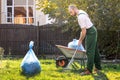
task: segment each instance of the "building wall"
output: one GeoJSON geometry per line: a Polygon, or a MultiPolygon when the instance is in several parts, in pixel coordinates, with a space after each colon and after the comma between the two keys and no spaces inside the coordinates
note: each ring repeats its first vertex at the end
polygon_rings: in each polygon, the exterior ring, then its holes
{"type": "Polygon", "coordinates": [[[46,15],[44,15],[44,13],[39,10],[36,10],[36,16],[35,21],[36,19],[36,25],[43,25],[47,24],[46,21],[46,15]]]}
{"type": "MultiPolygon", "coordinates": [[[[40,11],[42,10],[38,10],[36,9],[37,7],[36,5],[35,11],[34,9],[35,13],[34,12],[35,16],[35,23],[32,25],[39,25],[37,24],[42,25],[44,25],[50,23],[50,21],[48,19],[48,15],[46,15],[42,12],[40,11]]],[[[10,24],[5,21],[7,21],[6,16],[6,10],[7,12],[6,8],[6,4],[7,2],[6,1],[8,0],[0,0],[0,4],[1,2],[0,7],[0,13],[1,11],[0,16],[0,23],[3,24],[10,24]]],[[[36,2],[35,5],[37,2],[36,0],[36,2]]]]}
{"type": "Polygon", "coordinates": [[[0,1],[0,25],[1,23],[1,0],[0,1]]]}
{"type": "Polygon", "coordinates": [[[6,21],[6,12],[5,14],[6,10],[6,3],[5,5],[6,1],[7,0],[1,0],[1,24],[7,24],[6,21]]]}

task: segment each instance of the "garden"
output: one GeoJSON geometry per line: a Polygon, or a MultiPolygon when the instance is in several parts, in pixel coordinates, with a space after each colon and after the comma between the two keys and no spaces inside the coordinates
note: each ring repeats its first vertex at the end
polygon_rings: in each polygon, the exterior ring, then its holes
{"type": "MultiPolygon", "coordinates": [[[[41,25],[37,25],[15,24],[0,24],[0,80],[120,80],[120,13],[120,4],[119,6],[120,0],[66,0],[35,0],[37,1],[36,6],[37,6],[36,10],[40,10],[46,15],[48,15],[49,20],[53,20],[54,21],[50,23],[52,24],[41,25]],[[97,29],[98,33],[98,46],[100,53],[102,70],[96,73],[93,72],[92,74],[82,76],[80,73],[84,71],[87,61],[87,57],[85,60],[85,67],[81,68],[82,64],[77,62],[74,63],[79,67],[77,67],[71,66],[75,64],[70,65],[70,69],[65,69],[65,67],[61,67],[56,65],[56,61],[57,57],[63,55],[62,51],[55,46],[58,45],[67,46],[70,41],[77,39],[79,39],[81,30],[77,20],[76,16],[72,16],[69,14],[68,7],[71,4],[76,4],[77,7],[84,10],[88,13],[91,20],[94,24],[94,25],[97,29]],[[38,72],[35,74],[26,74],[23,72],[27,69],[28,71],[32,70],[34,71],[35,66],[31,67],[31,65],[27,64],[27,68],[23,66],[25,63],[26,65],[25,59],[27,59],[26,61],[37,61],[37,65],[33,63],[34,65],[38,66],[37,68],[38,72]],[[31,46],[29,44],[30,41],[33,41],[35,44],[31,46]],[[28,55],[33,55],[31,56],[28,55]]],[[[74,49],[69,49],[66,53],[69,54],[69,50],[73,50],[74,49]]],[[[83,46],[85,46],[85,43],[83,39],[83,46]]],[[[78,51],[75,51],[71,53],[74,53],[78,51]]],[[[83,53],[85,53],[84,50],[83,53]]],[[[70,59],[72,58],[71,56],[70,59]]]]}
{"type": "Polygon", "coordinates": [[[40,73],[30,76],[31,75],[26,75],[22,74],[22,72],[20,66],[22,59],[23,58],[13,58],[11,59],[7,58],[0,61],[0,80],[120,80],[120,64],[113,64],[109,63],[105,64],[102,64],[103,70],[100,72],[96,74],[89,75],[83,76],[80,75],[81,70],[79,68],[77,69],[72,68],[69,70],[65,70],[62,68],[61,67],[57,68],[56,69],[55,59],[43,59],[39,58],[39,59],[41,66],[42,69],[40,73]]]}

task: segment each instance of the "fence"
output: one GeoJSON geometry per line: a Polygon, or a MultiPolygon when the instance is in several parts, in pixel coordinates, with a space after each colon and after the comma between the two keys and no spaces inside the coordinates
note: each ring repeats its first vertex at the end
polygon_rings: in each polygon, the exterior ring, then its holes
{"type": "Polygon", "coordinates": [[[63,33],[62,32],[60,28],[59,29],[55,29],[55,32],[52,27],[54,26],[50,25],[52,26],[48,25],[42,26],[24,25],[10,24],[0,24],[0,47],[3,47],[5,50],[4,54],[6,55],[10,54],[15,55],[22,55],[26,54],[26,53],[28,49],[29,42],[32,40],[35,42],[34,50],[37,55],[46,54],[52,54],[57,53],[59,54],[60,52],[56,47],[55,45],[58,44],[65,45],[69,44],[67,43],[73,39],[69,37],[66,37],[70,35],[70,33],[69,32],[63,33]]]}
{"type": "MultiPolygon", "coordinates": [[[[21,25],[7,24],[0,24],[0,46],[4,48],[5,50],[4,54],[9,54],[20,55],[25,54],[28,49],[28,45],[29,41],[33,40],[33,42],[34,40],[36,44],[37,42],[37,35],[36,31],[37,33],[37,28],[31,25],[32,26],[26,25],[21,25]]],[[[36,46],[35,48],[34,48],[36,52],[37,50],[36,46]]]]}
{"type": "Polygon", "coordinates": [[[62,29],[60,28],[56,28],[58,29],[53,28],[52,24],[50,27],[50,25],[46,25],[44,26],[40,26],[39,29],[39,36],[40,34],[39,38],[39,42],[40,40],[39,45],[40,46],[39,49],[40,53],[47,54],[55,54],[53,53],[57,54],[61,53],[60,52],[55,45],[62,45],[67,46],[68,42],[70,42],[73,38],[69,35],[72,35],[68,32],[62,32],[62,29]]]}
{"type": "MultiPolygon", "coordinates": [[[[68,42],[72,41],[73,38],[75,38],[71,36],[71,32],[62,32],[61,26],[60,28],[54,28],[54,26],[52,25],[37,26],[29,25],[24,25],[6,24],[0,24],[0,47],[3,47],[5,50],[5,54],[21,55],[25,55],[28,49],[28,45],[31,40],[33,40],[35,43],[34,50],[37,55],[42,55],[51,54],[49,55],[56,54],[60,54],[60,52],[56,47],[55,45],[62,45],[67,46],[68,42]]],[[[109,32],[101,30],[98,31],[99,36],[98,38],[99,48],[101,53],[106,55],[109,56],[109,55],[113,57],[113,54],[119,56],[120,58],[120,31],[113,31],[109,32]]],[[[79,34],[78,35],[79,37],[79,34]]]]}

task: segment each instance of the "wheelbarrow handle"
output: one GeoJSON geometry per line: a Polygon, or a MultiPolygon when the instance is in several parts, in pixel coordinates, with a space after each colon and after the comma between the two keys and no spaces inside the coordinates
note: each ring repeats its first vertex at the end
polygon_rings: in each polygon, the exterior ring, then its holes
{"type": "Polygon", "coordinates": [[[67,66],[67,69],[70,65],[74,60],[73,61],[75,54],[76,54],[79,47],[80,46],[78,46],[75,51],[70,61],[67,66]]]}

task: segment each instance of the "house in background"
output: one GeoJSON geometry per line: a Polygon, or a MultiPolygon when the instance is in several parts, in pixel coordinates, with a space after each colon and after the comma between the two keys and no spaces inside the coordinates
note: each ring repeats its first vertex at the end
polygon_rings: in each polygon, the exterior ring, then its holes
{"type": "Polygon", "coordinates": [[[36,9],[36,2],[37,4],[36,0],[0,0],[0,24],[22,24],[33,25],[37,25],[39,22],[39,25],[49,24],[50,22],[48,19],[48,15],[44,15],[44,13],[39,10],[36,9]]]}
{"type": "Polygon", "coordinates": [[[1,0],[0,1],[0,24],[1,22],[1,0]]]}

